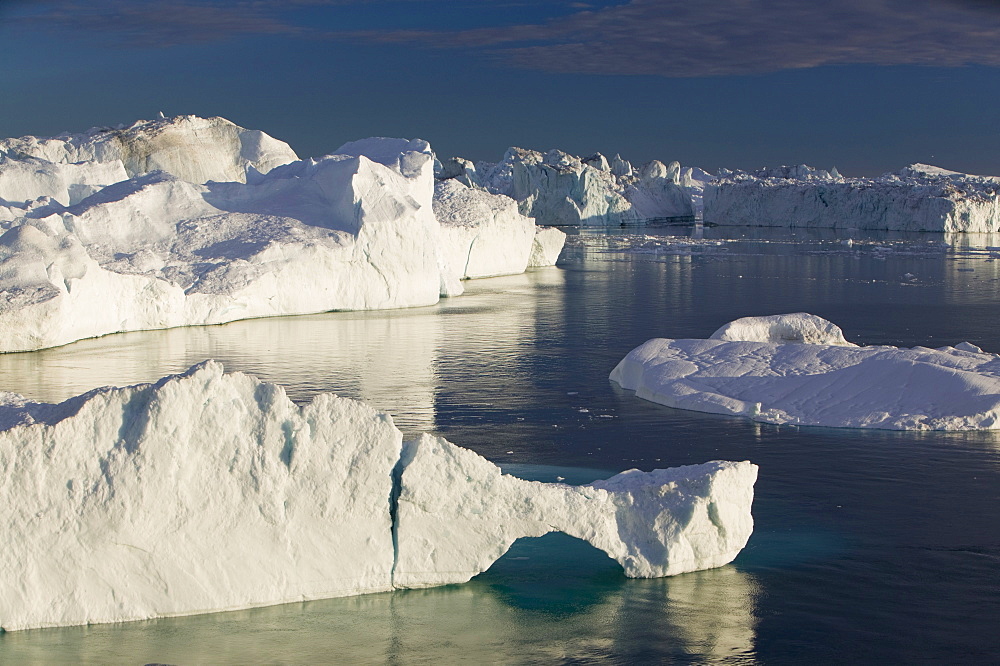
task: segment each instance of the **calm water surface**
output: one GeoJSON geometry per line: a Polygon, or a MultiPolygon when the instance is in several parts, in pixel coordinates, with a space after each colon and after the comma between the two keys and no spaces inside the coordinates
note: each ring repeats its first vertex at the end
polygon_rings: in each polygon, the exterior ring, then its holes
{"type": "Polygon", "coordinates": [[[293,399],[304,402],[320,390],[363,399],[391,413],[404,432],[433,431],[474,450],[524,478],[582,483],[633,467],[647,469],[723,459],[748,459],[761,466],[754,507],[756,529],[745,551],[730,566],[665,579],[629,581],[616,563],[584,543],[562,535],[520,540],[492,569],[465,585],[135,623],[0,634],[0,663],[591,663],[1000,663],[1000,437],[991,433],[909,433],[761,425],[737,418],[680,411],[644,402],[607,381],[609,371],[629,350],[651,337],[706,337],[724,323],[740,316],[807,311],[832,320],[856,343],[930,347],[966,341],[1000,352],[1000,238],[929,235],[868,235],[840,233],[698,228],[573,236],[558,268],[467,283],[468,295],[429,308],[257,320],[221,326],[117,335],[41,352],[0,356],[0,388],[52,402],[98,386],[150,381],[210,358],[285,386],[293,399]]]}

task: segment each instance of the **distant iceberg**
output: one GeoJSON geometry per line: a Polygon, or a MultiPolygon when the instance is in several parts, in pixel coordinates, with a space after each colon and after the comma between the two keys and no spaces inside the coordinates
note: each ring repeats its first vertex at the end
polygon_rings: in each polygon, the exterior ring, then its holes
{"type": "Polygon", "coordinates": [[[707,339],[652,339],[630,352],[614,369],[609,378],[644,399],[672,407],[719,414],[740,415],[767,423],[904,430],[951,430],[1000,429],[1000,355],[987,353],[967,342],[937,349],[918,347],[910,349],[887,346],[860,347],[845,341],[839,327],[812,314],[796,314],[746,318],[729,323],[707,339]]]}
{"type": "Polygon", "coordinates": [[[360,402],[322,393],[302,408],[290,402],[282,388],[242,374],[225,374],[217,362],[207,362],[153,384],[99,389],[58,404],[38,404],[13,394],[0,394],[0,526],[5,546],[0,552],[0,628],[7,630],[145,619],[461,582],[486,569],[519,538],[560,530],[585,540],[620,562],[629,577],[655,577],[720,566],[732,560],[745,545],[754,526],[750,511],[757,468],[749,462],[714,462],[651,472],[629,471],[583,486],[531,482],[508,476],[479,455],[428,434],[406,443],[390,417],[360,402]]]}
{"type": "Polygon", "coordinates": [[[834,169],[826,171],[802,165],[754,172],[726,172],[704,186],[704,222],[721,225],[838,228],[845,229],[950,232],[1000,232],[1000,178],[970,175],[921,164],[914,164],[899,171],[874,178],[844,178],[834,169]]]}
{"type": "Polygon", "coordinates": [[[459,157],[440,163],[436,176],[442,180],[456,180],[468,186],[511,197],[516,202],[522,214],[536,219],[539,224],[559,226],[612,226],[633,225],[664,218],[694,218],[692,194],[681,183],[685,174],[677,161],[667,165],[654,159],[637,171],[617,154],[611,162],[599,153],[583,159],[555,149],[542,153],[511,146],[499,163],[474,163],[459,157]]]}
{"type": "Polygon", "coordinates": [[[227,322],[245,318],[330,311],[412,307],[436,303],[440,296],[461,294],[461,279],[523,272],[527,266],[554,265],[565,236],[560,232],[536,233],[533,220],[519,214],[512,200],[480,190],[450,197],[434,184],[432,151],[426,141],[376,138],[347,143],[330,156],[300,161],[287,145],[259,131],[245,130],[223,119],[183,116],[76,135],[0,140],[0,352],[35,350],[114,332],[227,322]]]}

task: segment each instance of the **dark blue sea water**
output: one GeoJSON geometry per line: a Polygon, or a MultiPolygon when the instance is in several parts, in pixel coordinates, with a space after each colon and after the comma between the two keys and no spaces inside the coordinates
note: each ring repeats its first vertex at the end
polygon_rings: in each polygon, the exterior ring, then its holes
{"type": "Polygon", "coordinates": [[[998,663],[1000,651],[1000,436],[990,433],[923,433],[771,426],[736,418],[679,411],[645,402],[607,381],[609,371],[630,349],[651,337],[706,337],[724,323],[740,316],[806,311],[831,319],[856,343],[935,347],[967,340],[991,352],[1000,350],[1000,238],[873,234],[841,233],[697,228],[585,234],[572,238],[558,269],[466,283],[469,294],[425,309],[257,320],[221,326],[111,336],[35,353],[0,356],[0,388],[55,401],[100,385],[150,381],[210,357],[284,386],[300,402],[323,390],[360,398],[391,412],[404,432],[435,431],[529,479],[585,482],[633,467],[647,469],[723,459],[748,459],[761,466],[754,505],[755,531],[745,551],[730,566],[663,579],[627,580],[616,563],[584,543],[558,534],[520,541],[487,572],[465,585],[135,623],[0,634],[0,663],[681,663],[998,663]]]}

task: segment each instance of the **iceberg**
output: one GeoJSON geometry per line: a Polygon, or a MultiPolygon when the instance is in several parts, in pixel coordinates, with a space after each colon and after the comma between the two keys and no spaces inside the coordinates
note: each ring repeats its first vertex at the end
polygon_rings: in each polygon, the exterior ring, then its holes
{"type": "Polygon", "coordinates": [[[32,350],[116,332],[224,322],[245,318],[346,309],[356,310],[435,304],[442,280],[437,258],[438,224],[429,205],[431,177],[426,173],[427,205],[420,205],[409,193],[413,186],[403,174],[365,157],[331,156],[319,159],[294,162],[243,182],[194,184],[160,171],[119,182],[66,209],[26,216],[0,237],[0,285],[4,298],[0,303],[1,352],[32,350]]]}
{"type": "Polygon", "coordinates": [[[610,379],[644,399],[675,408],[746,417],[766,423],[903,430],[955,430],[1000,429],[1000,358],[966,342],[936,349],[853,345],[844,339],[839,327],[812,314],[795,314],[741,319],[723,326],[708,339],[652,339],[633,350],[611,371],[610,379]]]}
{"type": "Polygon", "coordinates": [[[360,402],[322,393],[302,407],[290,402],[282,388],[239,373],[226,374],[219,363],[208,361],[152,384],[98,389],[58,404],[34,403],[12,393],[0,393],[0,524],[6,546],[0,553],[0,628],[7,630],[124,621],[225,610],[464,581],[490,566],[517,538],[561,530],[583,538],[621,562],[628,576],[660,576],[723,565],[736,556],[752,532],[751,504],[757,467],[748,462],[716,462],[652,472],[629,471],[582,487],[529,482],[502,474],[494,464],[441,438],[425,435],[406,443],[390,417],[360,402]]]}
{"type": "Polygon", "coordinates": [[[396,587],[409,588],[465,582],[485,570],[508,550],[515,540],[560,531],[588,542],[620,563],[629,577],[660,577],[721,566],[732,561],[746,544],[753,527],[749,510],[757,468],[748,462],[715,462],[648,472],[633,470],[583,486],[533,482],[502,474],[499,468],[477,454],[436,437],[425,435],[403,447],[400,490],[396,510],[397,556],[393,579],[396,587]]]}
{"type": "Polygon", "coordinates": [[[456,179],[467,185],[510,197],[516,201],[522,214],[536,219],[539,224],[558,226],[617,226],[638,224],[656,219],[693,217],[691,195],[681,184],[681,166],[675,162],[668,166],[656,160],[646,164],[638,174],[618,155],[611,163],[600,153],[582,159],[559,150],[543,153],[511,146],[499,163],[473,163],[457,157],[442,163],[438,173],[440,179],[456,179]]]}
{"type": "Polygon", "coordinates": [[[916,163],[896,173],[889,173],[877,178],[844,178],[834,169],[829,171],[814,169],[805,165],[758,171],[754,173],[729,172],[704,185],[704,222],[721,225],[847,228],[878,230],[952,232],[994,232],[1000,230],[1000,178],[969,175],[916,163]]]}
{"type": "Polygon", "coordinates": [[[411,307],[434,304],[440,296],[461,294],[460,279],[524,272],[527,266],[553,265],[561,248],[560,235],[536,232],[534,221],[519,214],[511,200],[480,190],[463,193],[447,180],[435,202],[434,156],[427,141],[374,138],[344,144],[333,155],[300,161],[284,143],[218,118],[185,117],[139,122],[128,128],[41,139],[26,137],[0,142],[0,248],[0,352],[35,350],[116,332],[225,322],[247,318],[330,311],[411,307]]]}

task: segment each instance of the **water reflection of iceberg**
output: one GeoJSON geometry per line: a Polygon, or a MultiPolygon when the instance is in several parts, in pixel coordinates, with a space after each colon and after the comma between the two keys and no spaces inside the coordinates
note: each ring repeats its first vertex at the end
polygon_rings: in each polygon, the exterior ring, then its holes
{"type": "MultiPolygon", "coordinates": [[[[586,587],[592,603],[561,605],[555,597],[542,607],[528,608],[513,604],[495,587],[519,583],[511,579],[480,583],[352,597],[231,612],[130,623],[16,632],[0,638],[0,663],[61,662],[96,664],[130,661],[141,663],[328,663],[332,654],[339,663],[526,663],[557,663],[608,660],[629,663],[676,658],[703,663],[725,658],[752,657],[756,636],[754,578],[731,566],[666,579],[629,580],[600,571],[582,571],[575,579],[586,587]]],[[[565,555],[563,542],[556,540],[548,549],[549,566],[557,568],[565,555]]]]}
{"type": "Polygon", "coordinates": [[[435,395],[443,383],[481,377],[483,364],[512,363],[525,351],[539,309],[532,292],[541,286],[563,283],[561,270],[543,269],[521,275],[470,282],[468,295],[429,307],[390,311],[352,312],[247,320],[219,326],[202,326],[122,334],[80,341],[67,346],[23,354],[0,354],[0,390],[15,391],[37,401],[57,402],[100,386],[151,382],[167,374],[178,373],[209,357],[221,361],[228,371],[247,372],[285,387],[292,400],[304,401],[319,392],[330,391],[366,402],[391,414],[404,433],[435,430],[435,395]],[[446,364],[449,377],[440,376],[441,364],[446,364]]]}

